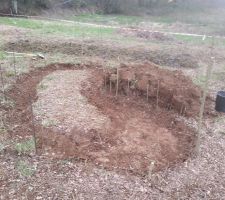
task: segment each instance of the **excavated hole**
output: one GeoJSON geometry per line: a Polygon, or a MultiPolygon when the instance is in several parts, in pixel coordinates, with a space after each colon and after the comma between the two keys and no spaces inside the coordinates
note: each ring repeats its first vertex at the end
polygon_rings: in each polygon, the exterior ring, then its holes
{"type": "Polygon", "coordinates": [[[15,128],[13,132],[19,135],[32,135],[32,130],[30,102],[33,101],[34,113],[36,121],[35,126],[39,144],[39,151],[49,148],[61,158],[77,157],[110,169],[124,170],[138,174],[145,174],[165,168],[186,160],[192,151],[195,138],[194,130],[183,123],[177,116],[181,114],[185,116],[192,116],[196,114],[196,108],[199,104],[198,96],[200,91],[191,81],[180,73],[160,69],[152,64],[131,67],[123,66],[119,69],[118,94],[115,98],[116,84],[113,79],[116,75],[115,70],[108,70],[98,66],[75,66],[68,64],[53,64],[41,69],[36,69],[18,79],[16,84],[9,93],[16,103],[14,108],[8,111],[8,120],[15,128]],[[156,108],[155,89],[159,81],[160,83],[158,94],[158,108],[156,108]],[[147,86],[146,81],[149,85],[148,90],[149,97],[147,103],[146,90],[147,86]],[[180,100],[185,109],[181,109],[180,100]],[[168,107],[169,99],[172,106],[168,107]],[[128,79],[130,83],[128,90],[128,79]]]}

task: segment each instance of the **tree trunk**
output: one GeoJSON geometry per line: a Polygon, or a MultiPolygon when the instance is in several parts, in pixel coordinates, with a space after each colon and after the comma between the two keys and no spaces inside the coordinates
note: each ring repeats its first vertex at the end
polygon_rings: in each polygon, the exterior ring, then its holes
{"type": "Polygon", "coordinates": [[[18,4],[17,0],[11,0],[11,6],[12,14],[18,14],[18,4]]]}

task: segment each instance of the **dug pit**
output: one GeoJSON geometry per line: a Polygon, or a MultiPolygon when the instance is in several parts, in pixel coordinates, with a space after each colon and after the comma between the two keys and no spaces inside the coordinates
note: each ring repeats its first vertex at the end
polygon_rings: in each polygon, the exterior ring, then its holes
{"type": "Polygon", "coordinates": [[[146,174],[152,171],[163,169],[172,165],[186,160],[192,151],[195,138],[195,131],[179,119],[179,115],[188,116],[194,116],[199,102],[200,89],[193,85],[191,81],[179,72],[172,72],[160,69],[151,63],[146,65],[136,66],[121,66],[118,76],[115,70],[107,70],[101,66],[96,67],[90,66],[75,66],[67,64],[54,64],[42,69],[37,69],[19,78],[16,85],[8,94],[14,99],[16,105],[9,113],[8,118],[12,124],[18,124],[13,131],[20,135],[32,135],[32,114],[29,102],[34,101],[33,105],[36,122],[35,126],[40,150],[49,147],[63,157],[77,157],[109,169],[115,169],[124,170],[138,174],[146,174]],[[113,76],[118,77],[116,84],[111,80],[113,76]],[[158,104],[156,107],[156,92],[158,87],[158,104]],[[148,101],[146,97],[146,88],[148,88],[148,101]],[[156,83],[161,83],[159,88],[156,83]]]}

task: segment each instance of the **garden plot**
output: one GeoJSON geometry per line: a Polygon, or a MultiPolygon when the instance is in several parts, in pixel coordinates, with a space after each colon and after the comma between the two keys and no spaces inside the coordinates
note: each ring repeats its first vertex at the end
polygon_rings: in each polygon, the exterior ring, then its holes
{"type": "MultiPolygon", "coordinates": [[[[192,152],[195,140],[195,130],[184,123],[180,118],[187,116],[195,117],[197,111],[195,107],[199,106],[200,89],[192,84],[192,82],[181,73],[164,70],[153,64],[148,64],[137,66],[122,66],[116,70],[108,70],[104,67],[83,65],[75,66],[68,64],[54,64],[42,69],[36,69],[20,78],[17,82],[17,86],[9,92],[17,104],[14,109],[24,110],[22,122],[19,111],[11,118],[11,123],[22,124],[22,126],[17,126],[18,134],[30,134],[32,124],[30,120],[31,112],[28,108],[30,101],[35,101],[33,105],[36,122],[36,127],[39,149],[50,148],[61,157],[76,157],[110,169],[115,169],[132,172],[136,174],[146,174],[169,167],[188,158],[192,152]],[[18,95],[19,89],[23,90],[23,95],[18,95]],[[119,80],[112,80],[116,76],[119,80]]],[[[209,97],[206,105],[210,105],[209,97]]]]}

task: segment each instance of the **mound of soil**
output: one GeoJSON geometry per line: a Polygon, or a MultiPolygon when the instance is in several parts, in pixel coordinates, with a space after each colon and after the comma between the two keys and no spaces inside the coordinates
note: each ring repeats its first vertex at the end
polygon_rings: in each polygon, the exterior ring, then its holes
{"type": "MultiPolygon", "coordinates": [[[[172,109],[176,110],[179,114],[184,115],[190,117],[197,117],[199,112],[201,102],[200,98],[202,94],[201,88],[193,84],[192,80],[187,77],[180,71],[173,71],[162,69],[157,66],[153,64],[147,64],[143,65],[135,65],[131,66],[121,65],[121,68],[119,70],[119,76],[118,74],[119,84],[118,88],[124,95],[134,94],[137,96],[141,96],[149,99],[151,103],[156,105],[158,100],[159,106],[166,108],[170,110],[172,109]]],[[[112,89],[116,90],[117,82],[116,83],[117,74],[117,70],[113,69],[105,73],[105,75],[107,84],[112,86],[112,89]]],[[[206,104],[205,114],[209,113],[212,104],[212,100],[208,95],[207,99],[206,104]]]]}
{"type": "Polygon", "coordinates": [[[173,41],[173,38],[166,35],[162,33],[156,32],[147,31],[143,30],[139,30],[133,29],[135,30],[129,29],[120,29],[122,30],[117,31],[121,34],[125,36],[131,36],[140,38],[145,39],[151,40],[164,41],[173,41]]]}
{"type": "MultiPolygon", "coordinates": [[[[82,119],[91,122],[82,124],[72,123],[63,124],[68,127],[66,132],[56,126],[55,128],[43,126],[40,118],[35,122],[35,128],[39,144],[39,152],[47,147],[56,153],[61,157],[66,158],[72,157],[79,158],[110,169],[116,169],[137,174],[146,174],[169,167],[176,163],[185,161],[191,153],[193,148],[195,137],[195,131],[189,127],[183,122],[176,117],[176,113],[171,110],[166,109],[163,103],[162,96],[170,94],[165,83],[168,83],[168,87],[174,86],[176,81],[178,86],[182,82],[189,84],[186,78],[177,72],[173,75],[167,71],[162,71],[153,65],[148,65],[129,67],[122,67],[120,70],[120,82],[119,93],[116,98],[114,92],[114,86],[110,94],[107,84],[109,78],[105,76],[112,73],[105,73],[103,68],[95,68],[92,66],[75,66],[64,64],[54,64],[42,69],[36,69],[28,74],[23,76],[18,79],[16,84],[8,94],[15,102],[15,106],[8,111],[8,121],[14,129],[12,130],[13,134],[23,135],[33,135],[32,121],[31,101],[41,101],[45,107],[52,106],[47,112],[57,109],[56,114],[49,115],[49,119],[56,117],[59,119],[71,117],[70,113],[66,114],[63,109],[69,110],[63,103],[69,100],[77,102],[76,97],[78,92],[87,100],[78,102],[85,107],[91,106],[95,111],[95,117],[102,116],[110,120],[106,126],[102,125],[102,128],[97,128],[91,124],[92,119],[82,119]],[[37,87],[41,82],[43,78],[56,70],[73,70],[79,74],[83,71],[82,89],[76,89],[72,92],[72,88],[59,91],[50,86],[48,92],[56,102],[58,97],[62,103],[57,105],[52,104],[53,100],[44,102],[45,96],[38,96],[37,87]],[[146,100],[140,97],[142,88],[146,87],[145,83],[150,77],[149,71],[152,71],[151,78],[152,87],[156,85],[154,77],[161,76],[160,85],[160,101],[159,108],[155,110],[155,101],[146,102],[146,100]],[[125,83],[128,79],[133,78],[133,75],[138,75],[135,79],[143,81],[137,82],[138,88],[133,92],[138,95],[124,95],[125,87],[125,83]],[[58,95],[62,94],[66,96],[65,100],[58,95]],[[90,74],[87,77],[84,73],[90,74]]],[[[193,94],[194,103],[198,91],[194,87],[189,90],[179,89],[172,91],[178,99],[173,98],[176,106],[181,92],[186,91],[185,96],[190,95],[189,100],[193,94]]],[[[70,112],[75,113],[71,122],[75,121],[79,116],[79,112],[85,112],[80,115],[89,117],[89,109],[82,109],[78,112],[73,112],[73,107],[70,112]]],[[[59,82],[63,83],[68,77],[71,71],[61,71],[57,73],[63,72],[59,82]]],[[[67,102],[66,106],[75,105],[67,102]]],[[[58,83],[53,81],[53,85],[58,83]]],[[[151,89],[149,94],[153,94],[151,89]]]]}
{"type": "Polygon", "coordinates": [[[20,40],[14,43],[10,42],[5,45],[4,48],[6,51],[29,52],[55,53],[61,53],[76,56],[96,56],[105,59],[118,59],[118,57],[124,60],[133,62],[136,61],[149,61],[159,65],[162,65],[179,68],[181,67],[188,68],[199,68],[198,60],[192,55],[188,53],[183,53],[179,51],[171,51],[170,49],[166,50],[153,50],[149,48],[147,49],[132,48],[116,47],[116,48],[111,45],[102,45],[98,42],[96,43],[92,41],[76,42],[55,40],[55,41],[51,39],[51,41],[43,41],[39,40],[35,41],[24,40],[20,40]]]}

